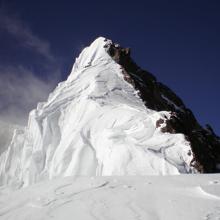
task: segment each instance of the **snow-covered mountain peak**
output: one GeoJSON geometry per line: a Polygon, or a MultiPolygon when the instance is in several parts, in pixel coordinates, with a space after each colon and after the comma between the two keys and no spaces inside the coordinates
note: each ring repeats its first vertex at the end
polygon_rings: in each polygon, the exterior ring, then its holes
{"type": "Polygon", "coordinates": [[[38,104],[37,108],[30,113],[28,125],[24,132],[16,132],[7,150],[0,155],[0,184],[15,184],[21,186],[26,186],[36,182],[61,176],[69,176],[84,175],[88,176],[131,175],[162,175],[213,171],[218,161],[218,157],[213,159],[213,150],[218,149],[218,138],[211,133],[204,131],[201,138],[201,128],[189,110],[185,108],[183,103],[169,88],[158,82],[154,76],[148,72],[143,70],[134,63],[130,56],[130,50],[101,37],[95,40],[89,47],[85,48],[76,60],[71,73],[67,80],[61,83],[57,87],[50,95],[47,102],[38,104]],[[208,140],[213,148],[205,148],[208,140]]]}
{"type": "Polygon", "coordinates": [[[76,58],[75,62],[72,69],[71,73],[68,78],[68,81],[70,81],[76,77],[77,73],[79,73],[84,69],[92,65],[96,65],[101,62],[105,61],[109,62],[112,58],[108,55],[107,50],[108,45],[112,44],[112,41],[107,39],[103,37],[99,37],[93,41],[90,46],[87,47],[83,49],[78,58],[76,58]]]}

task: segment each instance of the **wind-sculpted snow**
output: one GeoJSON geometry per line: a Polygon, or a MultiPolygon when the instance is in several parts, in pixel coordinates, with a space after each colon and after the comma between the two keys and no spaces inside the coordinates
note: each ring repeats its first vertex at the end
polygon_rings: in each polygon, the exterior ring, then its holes
{"type": "Polygon", "coordinates": [[[115,175],[161,175],[187,173],[192,172],[190,164],[192,157],[190,145],[182,134],[162,133],[160,129],[156,127],[156,122],[160,119],[166,120],[170,117],[170,113],[165,111],[159,112],[147,109],[132,85],[124,80],[122,72],[122,67],[111,58],[106,51],[106,45],[111,44],[111,41],[107,41],[103,38],[98,38],[89,48],[85,48],[75,63],[72,72],[66,81],[59,84],[55,90],[50,95],[47,102],[38,104],[37,108],[30,113],[28,125],[24,133],[16,133],[7,151],[1,155],[0,162],[1,184],[14,184],[24,186],[43,180],[61,176],[68,176],[81,175],[92,176],[115,175]]]}
{"type": "Polygon", "coordinates": [[[161,177],[157,176],[113,177],[73,177],[61,178],[39,183],[29,187],[11,192],[10,188],[0,188],[0,220],[22,220],[26,219],[35,220],[51,219],[58,220],[68,219],[91,220],[122,220],[120,219],[132,220],[216,220],[220,219],[220,175],[204,175],[187,175],[171,176],[161,177]]]}
{"type": "Polygon", "coordinates": [[[0,156],[1,154],[1,153],[5,151],[8,147],[13,137],[14,132],[16,129],[21,131],[22,129],[23,131],[23,127],[12,124],[9,124],[5,122],[1,121],[0,122],[0,156]]]}

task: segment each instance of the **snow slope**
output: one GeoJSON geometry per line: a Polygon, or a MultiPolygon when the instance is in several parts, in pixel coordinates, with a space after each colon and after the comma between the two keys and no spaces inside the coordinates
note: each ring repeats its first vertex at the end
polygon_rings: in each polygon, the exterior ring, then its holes
{"type": "Polygon", "coordinates": [[[161,175],[187,173],[195,172],[191,167],[192,155],[190,145],[182,134],[163,133],[155,126],[158,119],[166,119],[170,117],[170,112],[157,112],[146,108],[133,86],[124,80],[122,72],[122,67],[111,58],[106,51],[106,47],[112,42],[101,37],[93,42],[89,47],[85,48],[77,59],[67,80],[59,84],[55,90],[50,95],[47,102],[38,104],[37,108],[30,113],[28,125],[24,133],[19,131],[14,135],[13,140],[8,148],[0,157],[0,185],[11,184],[21,186],[27,186],[33,183],[62,176],[74,176],[79,175],[94,176],[127,175],[161,175]]]}
{"type": "Polygon", "coordinates": [[[130,220],[205,220],[216,220],[220,219],[220,175],[181,175],[177,176],[170,176],[160,177],[162,176],[130,177],[73,177],[61,178],[39,183],[29,187],[11,193],[9,188],[4,188],[0,189],[0,220],[22,220],[26,219],[37,220],[46,220],[51,219],[58,220],[69,219],[92,220],[119,220],[123,219],[130,220]]]}

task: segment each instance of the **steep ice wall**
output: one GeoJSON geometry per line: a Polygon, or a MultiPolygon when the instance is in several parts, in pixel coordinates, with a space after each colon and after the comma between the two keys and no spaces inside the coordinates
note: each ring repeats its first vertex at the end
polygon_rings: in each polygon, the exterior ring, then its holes
{"type": "Polygon", "coordinates": [[[7,151],[0,156],[0,184],[17,184],[26,186],[44,179],[49,179],[59,176],[86,175],[90,176],[113,175],[157,175],[176,174],[192,172],[190,164],[192,157],[190,145],[182,134],[162,133],[155,123],[160,119],[164,119],[164,121],[170,117],[170,113],[166,111],[157,112],[146,108],[133,86],[124,80],[122,72],[122,67],[111,58],[105,50],[112,42],[101,37],[95,40],[89,47],[85,48],[76,60],[71,73],[67,80],[59,84],[55,90],[50,95],[46,103],[39,103],[36,109],[30,113],[28,125],[24,133],[17,131],[7,151]]]}
{"type": "Polygon", "coordinates": [[[13,137],[14,131],[15,129],[22,130],[24,129],[22,127],[17,125],[11,124],[1,121],[0,122],[0,155],[7,149],[11,142],[13,137]]]}

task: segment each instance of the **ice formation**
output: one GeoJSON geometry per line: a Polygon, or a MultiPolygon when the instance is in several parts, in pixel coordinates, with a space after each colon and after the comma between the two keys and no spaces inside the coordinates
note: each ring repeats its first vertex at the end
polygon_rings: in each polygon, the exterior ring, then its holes
{"type": "Polygon", "coordinates": [[[39,181],[65,176],[83,175],[88,176],[133,175],[161,175],[187,173],[194,172],[189,162],[193,159],[189,142],[185,138],[183,134],[162,133],[155,123],[160,119],[166,119],[170,117],[170,111],[155,111],[147,108],[132,85],[125,81],[122,72],[122,67],[109,56],[106,45],[110,45],[111,41],[101,37],[93,42],[89,47],[85,48],[76,60],[71,73],[66,81],[60,83],[50,95],[47,102],[38,104],[37,108],[30,113],[28,124],[24,131],[16,130],[8,148],[0,157],[0,184],[15,184],[21,186],[26,186],[39,181]]]}

